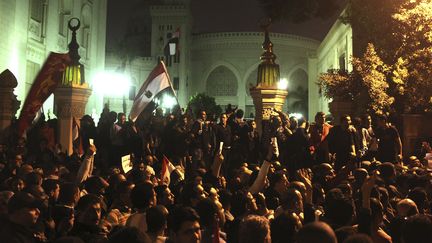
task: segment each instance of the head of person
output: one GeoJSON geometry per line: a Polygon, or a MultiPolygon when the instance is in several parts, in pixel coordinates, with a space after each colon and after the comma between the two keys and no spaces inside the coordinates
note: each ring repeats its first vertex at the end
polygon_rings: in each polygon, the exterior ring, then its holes
{"type": "Polygon", "coordinates": [[[351,124],[351,117],[348,115],[342,115],[340,119],[340,123],[342,128],[344,129],[348,129],[351,124]]]}
{"type": "Polygon", "coordinates": [[[425,189],[420,187],[417,187],[410,191],[409,192],[407,197],[415,202],[420,213],[422,213],[427,209],[429,202],[427,197],[427,193],[425,189]]]}
{"type": "Polygon", "coordinates": [[[0,194],[0,215],[5,214],[7,214],[8,210],[8,203],[10,199],[14,194],[12,191],[1,191],[0,194]]]}
{"type": "Polygon", "coordinates": [[[205,110],[201,110],[199,113],[199,117],[202,121],[206,121],[207,117],[207,114],[205,110]]]}
{"type": "Polygon", "coordinates": [[[362,121],[360,117],[354,117],[354,119],[352,121],[353,126],[357,129],[361,129],[362,127],[362,121]]]}
{"type": "Polygon", "coordinates": [[[385,180],[391,180],[395,178],[396,174],[396,170],[394,164],[393,164],[389,162],[387,162],[380,164],[378,167],[379,173],[380,171],[380,176],[385,180]]]}
{"type": "Polygon", "coordinates": [[[169,207],[169,206],[174,204],[174,195],[171,191],[169,187],[166,185],[159,185],[154,188],[154,189],[157,195],[157,200],[158,204],[164,205],[165,207],[169,207]]]}
{"type": "Polygon", "coordinates": [[[17,192],[9,199],[8,204],[8,215],[10,220],[17,224],[21,225],[25,227],[31,227],[35,225],[39,217],[40,213],[39,206],[40,208],[40,203],[34,196],[29,193],[25,192],[17,192]]]}
{"type": "Polygon", "coordinates": [[[180,206],[171,210],[168,219],[168,227],[170,238],[175,243],[197,243],[201,241],[201,229],[199,221],[199,217],[195,210],[189,207],[184,207],[180,206]]]}
{"type": "Polygon", "coordinates": [[[315,222],[304,225],[299,231],[296,238],[298,243],[337,243],[337,239],[335,234],[331,227],[327,224],[323,222],[315,222]]]}
{"type": "Polygon", "coordinates": [[[82,197],[81,197],[77,204],[76,209],[76,218],[77,222],[87,226],[96,226],[99,224],[101,217],[102,208],[101,207],[101,201],[100,197],[94,194],[88,194],[82,197]]]}
{"type": "Polygon", "coordinates": [[[326,116],[325,118],[325,113],[323,112],[317,112],[315,116],[315,121],[317,125],[323,125],[325,122],[326,116]]]}
{"type": "Polygon", "coordinates": [[[285,212],[277,216],[271,223],[271,236],[272,242],[276,243],[289,242],[294,242],[294,238],[301,226],[302,225],[300,219],[296,214],[288,212],[285,211],[285,212]]]}
{"type": "Polygon", "coordinates": [[[57,200],[58,204],[66,205],[75,206],[80,198],[80,190],[78,186],[73,183],[62,183],[60,187],[60,192],[57,200]]]}
{"type": "Polygon", "coordinates": [[[274,173],[269,177],[270,187],[280,194],[282,194],[286,192],[289,184],[288,180],[285,174],[283,173],[274,173]]]}
{"type": "Polygon", "coordinates": [[[118,113],[118,117],[117,120],[118,124],[122,125],[126,123],[126,115],[123,113],[118,113]]]}
{"type": "Polygon", "coordinates": [[[235,113],[235,118],[238,119],[242,119],[244,115],[244,111],[241,109],[237,109],[235,113]]]}
{"type": "Polygon", "coordinates": [[[372,123],[372,120],[370,115],[368,114],[364,114],[362,117],[362,126],[366,128],[367,128],[371,127],[372,123]]]}
{"type": "Polygon", "coordinates": [[[376,118],[376,124],[378,128],[382,128],[386,127],[388,120],[387,116],[382,114],[383,115],[377,115],[376,118]]]}
{"type": "Polygon", "coordinates": [[[138,210],[144,210],[155,205],[156,205],[157,200],[156,198],[156,194],[154,190],[153,184],[152,184],[148,182],[144,182],[135,186],[132,190],[130,196],[132,206],[138,210]]]}
{"type": "Polygon", "coordinates": [[[371,237],[365,234],[361,234],[357,233],[348,237],[343,243],[373,243],[373,240],[370,238],[371,237]]]}
{"type": "Polygon", "coordinates": [[[167,227],[167,223],[168,211],[164,206],[160,205],[156,205],[156,206],[150,208],[146,210],[146,214],[147,230],[148,233],[156,234],[160,232],[164,232],[164,231],[167,227]]]}
{"type": "Polygon", "coordinates": [[[303,200],[301,192],[294,188],[289,188],[286,193],[282,198],[281,203],[282,208],[285,210],[299,214],[303,212],[303,200]]]}
{"type": "Polygon", "coordinates": [[[144,233],[136,227],[121,227],[123,228],[119,229],[115,232],[109,237],[108,243],[126,243],[124,242],[131,243],[148,243],[152,242],[150,238],[144,233]]]}
{"type": "Polygon", "coordinates": [[[248,215],[240,222],[239,237],[239,243],[268,243],[272,242],[271,239],[271,235],[269,223],[268,219],[262,216],[252,215],[248,215]]]}
{"type": "Polygon", "coordinates": [[[200,200],[196,206],[196,210],[200,218],[201,227],[208,228],[212,227],[219,221],[218,216],[218,209],[217,205],[212,199],[208,198],[200,200]]]}
{"type": "Polygon", "coordinates": [[[368,176],[368,171],[366,169],[362,168],[358,168],[354,170],[353,174],[355,181],[358,185],[362,185],[364,181],[365,181],[368,176]]]}
{"type": "Polygon", "coordinates": [[[222,113],[220,116],[220,123],[224,125],[226,125],[228,120],[228,117],[226,113],[222,113]]]}
{"type": "Polygon", "coordinates": [[[408,198],[406,198],[399,201],[396,206],[397,214],[400,217],[407,217],[415,215],[419,213],[416,203],[412,200],[408,198]]]}
{"type": "Polygon", "coordinates": [[[327,191],[326,198],[324,204],[324,209],[326,213],[326,218],[332,223],[339,226],[345,226],[351,223],[354,215],[354,210],[352,202],[349,198],[347,198],[339,188],[335,188],[327,191]]]}
{"type": "Polygon", "coordinates": [[[111,111],[110,113],[109,111],[108,118],[108,122],[110,123],[114,123],[116,121],[117,117],[117,113],[113,111],[111,111]]]}
{"type": "Polygon", "coordinates": [[[432,242],[432,222],[430,218],[426,215],[420,215],[422,214],[418,215],[412,216],[408,218],[402,231],[402,236],[403,242],[410,242],[423,243],[432,242]]]}
{"type": "Polygon", "coordinates": [[[85,181],[84,182],[84,186],[86,190],[90,193],[94,194],[101,195],[105,194],[105,189],[108,188],[109,185],[107,181],[101,177],[99,176],[91,176],[85,181]]]}
{"type": "Polygon", "coordinates": [[[205,198],[206,198],[206,193],[203,187],[200,183],[188,182],[190,183],[185,184],[181,195],[181,199],[184,205],[192,206],[194,207],[201,200],[205,198]]]}
{"type": "Polygon", "coordinates": [[[42,186],[46,194],[48,195],[50,202],[55,203],[58,199],[60,192],[60,186],[58,181],[53,179],[47,179],[43,181],[42,186]]]}

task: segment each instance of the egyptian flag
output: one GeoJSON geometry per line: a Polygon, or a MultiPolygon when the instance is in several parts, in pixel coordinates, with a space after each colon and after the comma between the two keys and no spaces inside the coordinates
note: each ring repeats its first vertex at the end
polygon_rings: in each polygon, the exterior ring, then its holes
{"type": "Polygon", "coordinates": [[[80,130],[80,126],[76,120],[75,116],[74,118],[73,116],[72,127],[72,142],[74,147],[77,148],[78,148],[78,153],[80,157],[84,154],[84,152],[82,138],[80,130]]]}
{"type": "Polygon", "coordinates": [[[37,113],[40,109],[46,100],[54,91],[58,85],[61,81],[62,75],[66,67],[70,62],[70,58],[68,53],[63,54],[51,52],[46,61],[39,72],[34,81],[29,92],[28,93],[21,111],[20,116],[18,122],[18,133],[20,137],[22,137],[34,119],[37,113]]]}
{"type": "Polygon", "coordinates": [[[170,176],[173,170],[174,172],[175,168],[174,166],[165,155],[163,155],[161,173],[160,171],[160,176],[161,184],[169,185],[170,183],[170,176]]]}
{"type": "Polygon", "coordinates": [[[175,96],[175,92],[172,85],[166,68],[163,62],[161,60],[158,64],[149,75],[147,79],[143,84],[135,98],[129,115],[131,120],[135,122],[140,115],[149,104],[161,93],[166,90],[170,89],[175,96]]]}

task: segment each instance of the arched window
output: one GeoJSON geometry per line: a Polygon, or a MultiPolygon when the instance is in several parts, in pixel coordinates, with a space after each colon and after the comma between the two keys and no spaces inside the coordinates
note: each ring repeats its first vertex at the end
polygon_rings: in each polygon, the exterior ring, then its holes
{"type": "Polygon", "coordinates": [[[213,96],[237,96],[237,87],[238,89],[237,79],[234,74],[231,70],[224,66],[219,66],[211,72],[207,80],[206,84],[206,91],[208,95],[213,96]]]}
{"type": "Polygon", "coordinates": [[[246,92],[249,97],[250,95],[250,88],[256,86],[257,84],[257,69],[254,70],[254,71],[250,73],[246,82],[246,92]]]}

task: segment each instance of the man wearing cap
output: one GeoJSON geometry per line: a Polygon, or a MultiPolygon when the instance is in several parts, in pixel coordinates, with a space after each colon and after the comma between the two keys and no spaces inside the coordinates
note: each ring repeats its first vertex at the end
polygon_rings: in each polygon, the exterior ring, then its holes
{"type": "Polygon", "coordinates": [[[33,231],[33,227],[36,223],[38,219],[40,214],[39,207],[40,204],[36,198],[30,194],[26,192],[18,192],[12,196],[8,203],[8,217],[2,228],[0,230],[0,241],[3,242],[13,243],[18,242],[22,243],[33,242],[37,242],[42,239],[36,235],[33,231]]]}

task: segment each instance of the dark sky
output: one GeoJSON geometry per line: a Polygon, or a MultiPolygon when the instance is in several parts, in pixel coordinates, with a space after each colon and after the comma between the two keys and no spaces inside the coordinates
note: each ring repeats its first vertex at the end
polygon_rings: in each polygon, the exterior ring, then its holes
{"type": "MultiPolygon", "coordinates": [[[[259,20],[265,15],[260,8],[257,0],[192,0],[193,32],[198,33],[230,31],[261,31],[258,25],[259,20]]],[[[123,36],[127,20],[131,13],[137,10],[130,6],[134,6],[134,2],[146,0],[108,0],[107,39],[107,47],[111,46],[123,36]]],[[[273,24],[269,31],[276,32],[294,34],[312,38],[322,40],[339,14],[335,14],[335,16],[326,20],[320,19],[313,19],[301,24],[279,23],[273,24]]]]}

